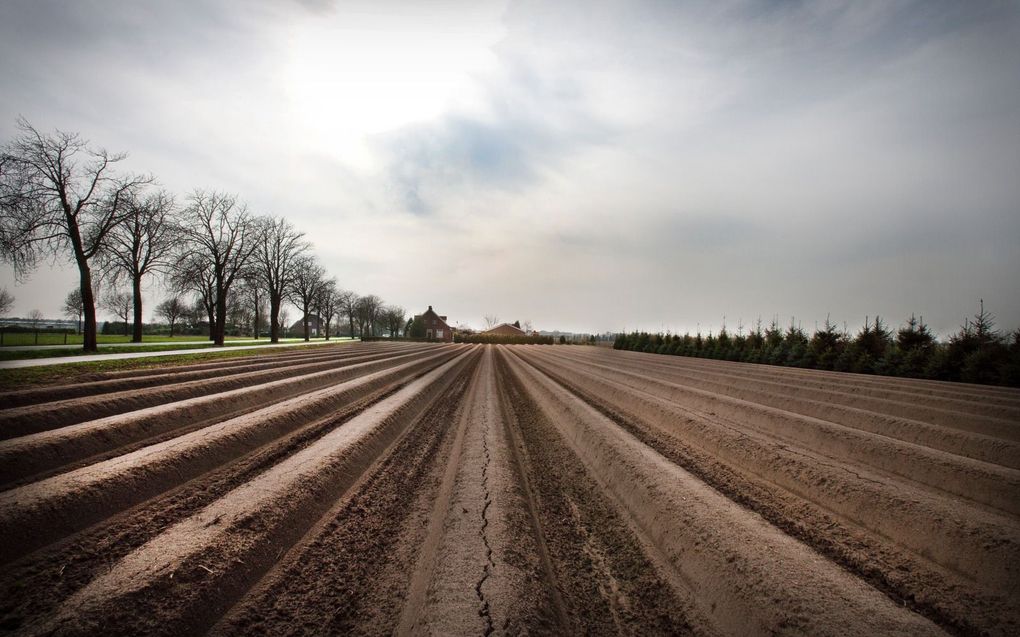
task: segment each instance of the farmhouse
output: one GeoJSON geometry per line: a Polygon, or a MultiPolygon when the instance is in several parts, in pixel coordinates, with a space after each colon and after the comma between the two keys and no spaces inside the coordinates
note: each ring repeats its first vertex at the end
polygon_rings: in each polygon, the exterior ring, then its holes
{"type": "Polygon", "coordinates": [[[419,318],[423,323],[425,338],[452,342],[453,338],[453,331],[446,322],[447,317],[438,315],[430,304],[427,311],[422,314],[415,317],[416,322],[419,318]]]}
{"type": "MultiPolygon", "coordinates": [[[[309,327],[309,335],[312,337],[319,337],[321,329],[323,328],[321,320],[317,315],[310,314],[308,315],[309,327]]],[[[289,332],[294,335],[303,336],[304,334],[304,327],[303,318],[290,325],[289,332]]]]}
{"type": "Polygon", "coordinates": [[[521,336],[519,337],[527,336],[527,333],[518,326],[513,324],[501,323],[501,324],[479,333],[482,335],[503,336],[521,336]]]}

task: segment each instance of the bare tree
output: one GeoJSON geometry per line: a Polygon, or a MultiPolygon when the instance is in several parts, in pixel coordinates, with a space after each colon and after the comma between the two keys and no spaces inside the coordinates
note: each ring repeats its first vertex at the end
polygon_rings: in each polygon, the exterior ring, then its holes
{"type": "Polygon", "coordinates": [[[285,219],[277,217],[265,217],[259,220],[260,231],[254,256],[254,266],[258,271],[267,293],[270,307],[270,337],[272,342],[279,342],[279,312],[293,282],[295,263],[308,252],[309,244],[304,238],[304,234],[296,230],[290,222],[285,219]]]}
{"type": "Polygon", "coordinates": [[[323,282],[319,290],[315,304],[320,320],[320,325],[323,325],[325,339],[329,341],[330,335],[330,327],[334,319],[338,316],[341,311],[339,293],[335,279],[331,279],[323,282]]]}
{"type": "Polygon", "coordinates": [[[77,332],[81,333],[81,323],[84,310],[80,288],[77,287],[69,291],[65,299],[63,306],[64,315],[73,320],[77,320],[77,332]]]}
{"type": "Polygon", "coordinates": [[[171,276],[171,284],[174,289],[180,292],[193,292],[196,296],[196,304],[199,310],[196,314],[207,318],[209,327],[209,340],[214,340],[215,313],[216,303],[216,280],[211,266],[207,259],[192,252],[183,258],[171,276]]]}
{"type": "Polygon", "coordinates": [[[143,197],[132,194],[126,198],[124,220],[110,231],[107,249],[100,254],[100,264],[115,285],[122,277],[130,281],[133,297],[134,327],[132,342],[141,342],[143,317],[142,281],[145,276],[156,273],[165,273],[174,262],[174,257],[182,240],[182,232],[176,217],[178,213],[173,197],[165,191],[158,191],[143,197]]]}
{"type": "Polygon", "coordinates": [[[264,281],[258,269],[252,265],[241,278],[240,301],[248,306],[248,315],[251,320],[252,332],[253,337],[258,340],[260,333],[260,327],[263,323],[264,315],[263,309],[264,303],[264,281]]]}
{"type": "Polygon", "coordinates": [[[233,284],[246,269],[259,242],[257,241],[258,227],[244,205],[239,203],[234,196],[216,192],[208,192],[199,190],[194,192],[185,211],[185,224],[192,247],[192,253],[205,262],[210,269],[214,286],[214,314],[211,332],[212,340],[218,345],[224,345],[227,308],[227,297],[233,284]]]}
{"type": "Polygon", "coordinates": [[[356,314],[359,325],[360,335],[363,339],[366,334],[366,327],[368,332],[368,336],[375,336],[375,328],[383,303],[381,298],[375,295],[367,295],[360,298],[357,303],[356,310],[356,314]]]}
{"type": "Polygon", "coordinates": [[[179,295],[174,295],[169,297],[157,305],[156,310],[156,315],[166,321],[169,326],[169,337],[173,339],[175,326],[178,321],[188,313],[188,306],[179,295]]]}
{"type": "Polygon", "coordinates": [[[484,320],[486,325],[486,329],[490,329],[494,327],[499,324],[499,319],[498,315],[493,314],[489,314],[484,316],[484,320]]]}
{"type": "Polygon", "coordinates": [[[10,294],[6,288],[2,288],[0,291],[0,315],[6,314],[13,305],[15,300],[14,296],[10,294]]]}
{"type": "MultiPolygon", "coordinates": [[[[192,325],[199,326],[204,320],[207,324],[206,328],[206,332],[211,332],[211,325],[208,321],[214,310],[210,311],[209,307],[205,302],[201,294],[195,294],[189,306],[189,311],[188,316],[192,325]]],[[[208,337],[211,339],[211,335],[208,337]]]]}
{"type": "Polygon", "coordinates": [[[390,337],[393,338],[399,337],[401,328],[405,325],[406,311],[403,307],[395,306],[388,306],[383,313],[390,337]]]}
{"type": "Polygon", "coordinates": [[[281,330],[285,336],[289,336],[289,311],[284,307],[280,312],[280,318],[281,330]]]}
{"type": "Polygon", "coordinates": [[[92,276],[93,261],[104,248],[111,232],[123,219],[126,199],[151,178],[132,176],[114,178],[113,167],[126,156],[94,148],[77,134],[57,131],[53,135],[40,133],[24,119],[18,119],[19,134],[4,148],[0,187],[0,221],[4,222],[2,255],[21,270],[33,266],[41,254],[70,255],[78,268],[85,320],[83,346],[86,351],[97,350],[95,301],[92,276]]]}
{"type": "Polygon", "coordinates": [[[354,292],[342,289],[339,293],[339,304],[341,313],[347,318],[349,327],[349,334],[351,338],[355,338],[355,324],[357,317],[357,312],[359,296],[354,292]]]}
{"type": "Polygon", "coordinates": [[[314,306],[320,289],[325,281],[325,272],[312,255],[304,255],[294,263],[292,280],[290,284],[289,299],[302,311],[303,337],[306,342],[310,339],[309,328],[309,312],[314,306]]]}
{"type": "Polygon", "coordinates": [[[239,334],[243,334],[245,329],[252,324],[254,316],[252,307],[242,286],[235,285],[228,295],[227,304],[227,319],[225,325],[230,327],[236,329],[239,334]]]}
{"type": "Polygon", "coordinates": [[[29,320],[32,324],[33,328],[35,331],[35,344],[38,344],[38,335],[39,325],[42,321],[44,317],[43,313],[39,309],[34,309],[29,312],[29,320]]]}
{"type": "Polygon", "coordinates": [[[21,280],[35,264],[38,255],[32,244],[33,236],[37,228],[36,213],[32,208],[38,203],[30,196],[32,189],[28,181],[29,176],[24,170],[15,170],[16,162],[6,149],[0,149],[0,257],[13,265],[16,279],[21,280]]]}
{"type": "Polygon", "coordinates": [[[533,329],[532,323],[530,319],[526,319],[521,322],[521,329],[526,333],[524,334],[530,335],[533,329]]]}
{"type": "Polygon", "coordinates": [[[131,294],[127,292],[116,290],[112,290],[103,298],[103,306],[123,322],[125,327],[124,332],[125,337],[129,335],[129,330],[128,323],[131,317],[133,306],[133,302],[131,294]]]}

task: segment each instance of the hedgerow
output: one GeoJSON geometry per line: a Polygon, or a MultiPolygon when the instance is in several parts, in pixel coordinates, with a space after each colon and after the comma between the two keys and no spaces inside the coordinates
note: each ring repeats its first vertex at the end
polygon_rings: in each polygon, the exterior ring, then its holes
{"type": "Polygon", "coordinates": [[[877,316],[854,335],[838,329],[829,320],[810,337],[792,321],[788,328],[782,329],[776,320],[763,330],[760,323],[747,334],[728,332],[725,327],[717,334],[700,335],[636,332],[617,335],[614,349],[815,369],[1020,387],[1020,328],[1006,335],[995,330],[992,315],[985,311],[982,303],[980,312],[946,341],[939,341],[921,319],[912,316],[895,333],[877,316]]]}
{"type": "Polygon", "coordinates": [[[479,334],[469,335],[455,334],[453,342],[462,343],[489,344],[542,344],[549,345],[553,344],[553,337],[549,336],[521,336],[499,335],[492,334],[488,335],[479,334]]]}

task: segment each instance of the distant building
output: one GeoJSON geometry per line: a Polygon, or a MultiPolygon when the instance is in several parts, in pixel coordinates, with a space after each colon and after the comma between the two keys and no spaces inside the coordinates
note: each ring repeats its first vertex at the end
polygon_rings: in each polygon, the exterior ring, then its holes
{"type": "Polygon", "coordinates": [[[447,316],[442,316],[437,314],[430,305],[427,311],[420,315],[415,316],[415,320],[421,320],[423,325],[425,338],[440,340],[447,342],[453,342],[453,331],[447,323],[447,316]]]}
{"type": "MultiPolygon", "coordinates": [[[[322,329],[321,320],[317,315],[308,314],[309,332],[310,337],[318,337],[322,329]]],[[[300,337],[304,337],[304,327],[303,318],[297,321],[290,327],[289,331],[293,336],[300,337]]]]}
{"type": "Polygon", "coordinates": [[[500,336],[523,337],[528,335],[524,330],[513,324],[503,323],[480,333],[480,335],[486,336],[490,335],[495,336],[500,336]]]}
{"type": "Polygon", "coordinates": [[[57,329],[72,330],[76,330],[78,324],[76,320],[53,319],[43,319],[36,321],[29,319],[12,317],[8,318],[0,319],[0,327],[17,327],[30,330],[35,329],[40,330],[52,330],[57,329]]]}

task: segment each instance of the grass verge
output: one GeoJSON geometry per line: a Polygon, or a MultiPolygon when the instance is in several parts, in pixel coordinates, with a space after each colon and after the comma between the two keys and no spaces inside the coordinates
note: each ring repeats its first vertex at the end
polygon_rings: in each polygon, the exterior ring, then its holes
{"type": "MultiPolygon", "coordinates": [[[[143,352],[155,352],[177,350],[205,349],[213,346],[211,342],[203,340],[198,342],[190,341],[183,341],[179,343],[167,343],[121,347],[111,346],[101,347],[98,352],[85,352],[80,346],[68,346],[68,348],[33,350],[5,351],[0,348],[0,361],[32,359],[70,356],[143,352]]],[[[271,344],[269,339],[263,341],[255,342],[242,341],[238,342],[225,341],[224,347],[253,346],[257,347],[271,344]]],[[[321,339],[312,339],[316,342],[321,339]]]]}
{"type": "MultiPolygon", "coordinates": [[[[351,340],[338,340],[332,345],[316,345],[296,346],[288,348],[249,349],[177,355],[153,358],[117,359],[10,369],[0,369],[0,390],[12,390],[38,386],[57,384],[68,384],[100,380],[104,372],[170,367],[199,362],[248,356],[255,357],[314,348],[318,350],[327,347],[356,342],[351,340]]],[[[137,347],[129,351],[140,351],[137,347]]],[[[177,345],[170,349],[180,349],[177,345]]]]}
{"type": "MultiPolygon", "coordinates": [[[[65,345],[70,347],[83,345],[83,334],[66,334],[66,343],[64,333],[52,333],[39,331],[37,343],[35,332],[5,332],[2,346],[65,345]]],[[[181,343],[208,342],[208,336],[202,335],[177,335],[172,338],[166,335],[152,334],[145,334],[142,342],[166,342],[181,343]]],[[[100,344],[115,344],[128,343],[132,340],[130,336],[105,334],[99,334],[96,341],[100,344]]],[[[225,340],[245,340],[251,338],[247,336],[228,336],[225,340]]]]}

